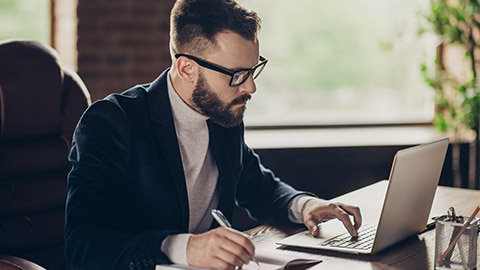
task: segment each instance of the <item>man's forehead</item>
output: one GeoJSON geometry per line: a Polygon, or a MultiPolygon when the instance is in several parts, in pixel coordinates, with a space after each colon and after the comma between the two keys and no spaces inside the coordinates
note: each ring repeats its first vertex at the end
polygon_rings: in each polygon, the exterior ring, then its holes
{"type": "Polygon", "coordinates": [[[234,69],[249,68],[257,64],[259,56],[259,46],[258,39],[250,40],[244,38],[238,34],[229,31],[218,33],[215,37],[215,48],[209,52],[209,60],[229,68],[234,69]]]}

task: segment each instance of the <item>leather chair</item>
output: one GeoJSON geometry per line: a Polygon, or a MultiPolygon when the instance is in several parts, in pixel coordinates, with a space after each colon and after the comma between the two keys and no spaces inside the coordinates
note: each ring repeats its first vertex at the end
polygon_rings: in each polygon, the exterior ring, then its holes
{"type": "Polygon", "coordinates": [[[0,255],[0,269],[3,270],[44,270],[46,269],[36,264],[24,259],[17,257],[5,255],[0,255]]]}
{"type": "MultiPolygon", "coordinates": [[[[0,254],[23,258],[38,264],[47,269],[60,269],[63,263],[64,245],[64,208],[66,196],[66,177],[70,169],[67,158],[69,153],[73,131],[80,117],[90,103],[90,96],[85,86],[76,73],[68,70],[63,67],[55,50],[37,42],[25,40],[7,40],[0,43],[0,254]]],[[[3,256],[3,262],[15,257],[3,256]]],[[[37,268],[17,268],[21,269],[39,269],[37,268]]]]}

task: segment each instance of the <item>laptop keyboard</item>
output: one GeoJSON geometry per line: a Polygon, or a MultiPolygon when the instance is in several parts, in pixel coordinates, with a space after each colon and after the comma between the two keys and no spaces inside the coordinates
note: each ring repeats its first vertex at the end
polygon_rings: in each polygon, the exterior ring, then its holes
{"type": "Polygon", "coordinates": [[[366,227],[362,226],[358,232],[358,237],[352,237],[348,232],[329,239],[321,243],[321,246],[337,247],[354,249],[363,250],[368,250],[372,247],[376,231],[377,225],[367,225],[366,227]]]}

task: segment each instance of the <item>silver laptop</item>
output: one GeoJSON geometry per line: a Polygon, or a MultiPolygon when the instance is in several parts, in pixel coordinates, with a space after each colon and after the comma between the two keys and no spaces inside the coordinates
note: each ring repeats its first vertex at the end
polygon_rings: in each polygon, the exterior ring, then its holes
{"type": "Polygon", "coordinates": [[[358,237],[354,238],[350,236],[341,222],[335,219],[319,224],[319,238],[313,237],[307,230],[285,238],[276,243],[280,245],[329,250],[352,253],[365,254],[373,254],[412,235],[421,232],[425,229],[443,165],[448,145],[448,137],[440,140],[401,150],[396,153],[392,166],[386,191],[374,191],[369,198],[357,198],[358,201],[363,201],[362,205],[354,204],[360,206],[362,214],[363,224],[358,232],[358,237]]]}

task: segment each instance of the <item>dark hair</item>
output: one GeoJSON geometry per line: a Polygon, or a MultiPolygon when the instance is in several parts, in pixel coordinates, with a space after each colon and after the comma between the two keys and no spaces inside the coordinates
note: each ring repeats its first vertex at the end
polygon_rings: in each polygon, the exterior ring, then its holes
{"type": "Polygon", "coordinates": [[[245,9],[233,0],[177,0],[171,12],[171,25],[170,36],[172,49],[174,53],[185,53],[197,55],[203,55],[207,50],[212,48],[211,44],[215,44],[215,35],[221,32],[228,30],[238,34],[244,38],[252,41],[256,39],[257,32],[260,28],[260,19],[256,13],[245,9]]]}

